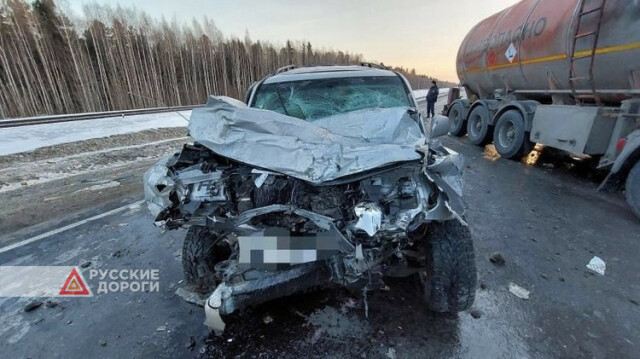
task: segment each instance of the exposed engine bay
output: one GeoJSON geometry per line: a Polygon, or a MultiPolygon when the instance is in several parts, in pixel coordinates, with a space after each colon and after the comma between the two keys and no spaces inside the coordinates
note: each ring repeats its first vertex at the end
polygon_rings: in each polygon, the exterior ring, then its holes
{"type": "MultiPolygon", "coordinates": [[[[157,224],[172,229],[186,225],[213,225],[222,229],[223,225],[215,222],[215,218],[245,218],[244,212],[272,205],[281,205],[308,211],[331,219],[350,241],[355,241],[364,235],[368,238],[378,238],[382,236],[405,236],[414,230],[412,222],[429,220],[430,212],[437,210],[439,192],[436,186],[427,180],[421,163],[412,162],[372,171],[345,179],[319,185],[314,185],[299,179],[269,171],[256,169],[216,155],[205,147],[197,144],[184,146],[181,152],[157,165],[154,172],[148,172],[148,180],[157,180],[155,188],[145,187],[155,197],[167,192],[170,205],[162,209],[154,208],[157,224]]],[[[271,212],[258,213],[247,222],[256,228],[283,227],[297,233],[312,233],[322,229],[310,219],[296,218],[281,214],[285,207],[278,207],[271,212]]]]}
{"type": "MultiPolygon", "coordinates": [[[[455,215],[448,205],[448,196],[433,182],[429,181],[422,163],[410,162],[373,170],[352,177],[318,185],[266,170],[258,170],[215,154],[204,146],[197,144],[185,146],[180,153],[163,160],[146,174],[146,183],[156,183],[153,187],[145,186],[146,197],[151,200],[164,199],[163,207],[150,201],[150,207],[156,216],[156,225],[171,229],[187,226],[203,226],[209,228],[224,244],[228,258],[214,264],[217,282],[239,284],[273,275],[275,270],[319,260],[324,261],[322,268],[305,266],[311,273],[298,269],[296,280],[305,285],[318,286],[328,281],[341,285],[371,289],[382,287],[382,275],[405,276],[415,273],[424,266],[422,239],[429,221],[453,219],[455,215]],[[242,248],[251,242],[238,239],[267,234],[276,233],[282,238],[314,238],[313,244],[299,250],[317,252],[304,259],[283,263],[276,261],[253,263],[242,258],[241,252],[263,250],[267,248],[242,248]],[[282,266],[269,268],[268,263],[282,266]]],[[[228,314],[245,305],[257,303],[246,296],[245,301],[221,304],[221,314],[228,314]]],[[[268,297],[263,294],[268,289],[259,287],[261,301],[268,297]]],[[[225,284],[229,297],[233,292],[230,284],[225,284]]],[[[288,250],[276,246],[271,249],[279,252],[288,250]]],[[[277,285],[271,280],[268,285],[277,285]]]]}
{"type": "MultiPolygon", "coordinates": [[[[395,161],[378,167],[353,169],[348,173],[340,173],[341,169],[321,172],[331,174],[331,179],[311,181],[307,171],[288,174],[272,170],[268,163],[261,167],[250,165],[220,154],[201,143],[193,130],[197,124],[192,115],[191,133],[197,142],[185,145],[181,152],[161,160],[145,174],[145,197],[157,225],[166,229],[189,228],[182,257],[193,255],[184,270],[197,286],[192,290],[212,293],[206,304],[207,325],[217,330],[225,329],[221,317],[242,308],[294,293],[308,290],[331,283],[361,290],[365,296],[368,291],[384,287],[383,276],[408,276],[425,268],[425,240],[429,224],[454,220],[464,224],[460,199],[462,159],[435,141],[412,149],[422,160],[395,161]]],[[[262,110],[261,115],[287,117],[262,110]]],[[[230,137],[228,132],[209,143],[230,137]]],[[[404,115],[406,110],[392,110],[404,115]]],[[[336,163],[350,155],[343,149],[345,156],[336,163]]]]}

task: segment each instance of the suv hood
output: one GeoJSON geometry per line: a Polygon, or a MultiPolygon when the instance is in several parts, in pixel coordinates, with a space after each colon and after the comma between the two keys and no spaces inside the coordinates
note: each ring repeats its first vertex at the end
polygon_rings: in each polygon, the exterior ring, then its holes
{"type": "Polygon", "coordinates": [[[192,138],[219,155],[256,167],[281,173],[313,183],[320,183],[399,162],[418,161],[424,156],[416,149],[426,144],[426,138],[418,122],[413,118],[409,107],[399,107],[361,110],[333,116],[310,122],[271,111],[249,108],[239,101],[228,98],[211,96],[206,106],[193,110],[188,129],[192,138]]]}

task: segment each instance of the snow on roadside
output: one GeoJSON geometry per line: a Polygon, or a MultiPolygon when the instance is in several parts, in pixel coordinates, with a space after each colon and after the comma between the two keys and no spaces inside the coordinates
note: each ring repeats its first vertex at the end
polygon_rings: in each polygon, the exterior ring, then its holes
{"type": "MultiPolygon", "coordinates": [[[[429,89],[420,89],[416,90],[413,90],[413,94],[417,101],[425,100],[427,94],[429,89]]],[[[439,97],[447,97],[449,90],[449,88],[440,88],[439,91],[439,97]]]]}
{"type": "Polygon", "coordinates": [[[108,181],[104,183],[98,184],[88,187],[83,188],[75,191],[73,194],[80,192],[89,191],[96,191],[114,187],[120,186],[120,182],[116,181],[108,181]]]}
{"type": "MultiPolygon", "coordinates": [[[[0,193],[8,192],[23,189],[27,187],[81,175],[87,175],[92,173],[96,173],[100,171],[109,170],[113,171],[119,168],[130,168],[138,163],[151,160],[156,158],[142,157],[131,160],[119,160],[106,164],[93,165],[86,168],[83,167],[76,170],[68,171],[42,172],[37,172],[33,179],[24,180],[19,182],[12,182],[4,184],[0,181],[0,193]]],[[[95,190],[104,189],[99,186],[91,186],[89,190],[95,190]]],[[[113,184],[111,186],[113,187],[118,186],[113,184]]]]}
{"type": "MultiPolygon", "coordinates": [[[[85,175],[99,171],[108,170],[113,171],[117,168],[135,166],[138,162],[155,160],[161,156],[175,152],[176,148],[191,138],[189,137],[174,138],[138,144],[126,146],[122,146],[59,157],[50,157],[33,161],[13,161],[0,168],[0,194],[21,189],[26,187],[81,175],[85,175]]],[[[90,190],[102,189],[98,187],[90,190]]]]}
{"type": "MultiPolygon", "coordinates": [[[[413,90],[413,94],[417,101],[424,101],[426,100],[426,96],[428,92],[428,89],[420,89],[418,90],[413,90]]],[[[447,99],[450,88],[440,88],[439,91],[439,100],[442,99],[447,99]]],[[[460,94],[462,98],[466,98],[466,92],[464,88],[460,88],[460,94]]]]}
{"type": "Polygon", "coordinates": [[[0,156],[34,150],[38,148],[67,143],[143,131],[151,129],[162,128],[183,127],[187,126],[191,111],[186,111],[157,113],[98,119],[75,121],[27,126],[4,128],[0,128],[0,156]]]}

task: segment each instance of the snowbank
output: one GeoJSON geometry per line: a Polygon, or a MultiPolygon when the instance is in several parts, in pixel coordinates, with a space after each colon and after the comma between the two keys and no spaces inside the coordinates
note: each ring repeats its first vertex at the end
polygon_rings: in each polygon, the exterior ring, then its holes
{"type": "Polygon", "coordinates": [[[143,131],[151,129],[178,127],[186,127],[188,123],[187,119],[191,116],[191,110],[159,113],[97,119],[25,126],[0,129],[0,156],[16,153],[32,151],[38,148],[67,143],[143,131]]]}
{"type": "MultiPolygon", "coordinates": [[[[417,101],[424,101],[426,100],[426,96],[428,92],[428,89],[420,89],[418,90],[413,90],[413,94],[417,101]]],[[[440,88],[439,91],[439,97],[445,97],[448,95],[449,89],[450,88],[440,88]]]]}
{"type": "MultiPolygon", "coordinates": [[[[426,96],[428,92],[428,89],[421,89],[417,90],[413,90],[413,94],[417,101],[421,102],[422,101],[426,101],[426,96]]],[[[438,99],[439,101],[443,99],[445,100],[447,99],[450,88],[440,88],[439,91],[439,95],[438,99]]],[[[466,93],[463,87],[461,90],[460,94],[462,98],[466,98],[466,93]]]]}

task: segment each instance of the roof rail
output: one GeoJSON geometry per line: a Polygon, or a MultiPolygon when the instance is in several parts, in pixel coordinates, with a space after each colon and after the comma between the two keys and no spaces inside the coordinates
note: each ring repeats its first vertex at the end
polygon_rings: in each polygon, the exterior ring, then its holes
{"type": "Polygon", "coordinates": [[[296,66],[294,65],[289,65],[278,68],[274,73],[275,74],[277,74],[289,71],[296,68],[296,66]]]}
{"type": "Polygon", "coordinates": [[[360,65],[361,66],[373,68],[388,70],[389,68],[383,64],[382,63],[378,64],[367,62],[361,62],[360,65]]]}

